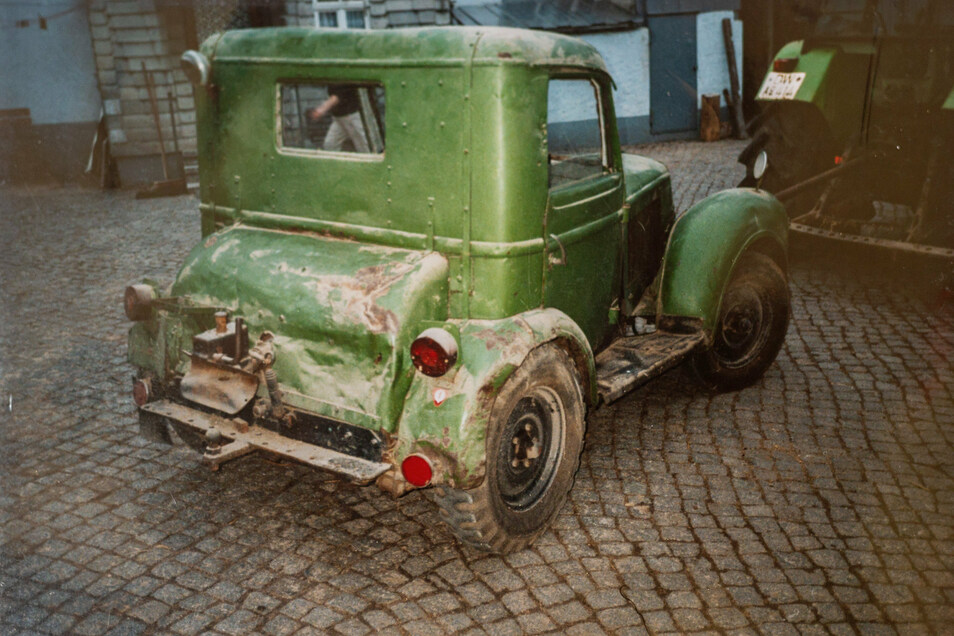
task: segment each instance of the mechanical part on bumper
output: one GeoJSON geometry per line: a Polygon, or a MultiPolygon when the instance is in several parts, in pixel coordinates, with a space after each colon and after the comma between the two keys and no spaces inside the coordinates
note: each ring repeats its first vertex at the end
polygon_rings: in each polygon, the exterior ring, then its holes
{"type": "Polygon", "coordinates": [[[271,414],[278,419],[283,419],[286,413],[282,399],[280,388],[279,390],[277,375],[273,368],[269,367],[264,372],[264,377],[269,396],[271,403],[271,414]]]}
{"type": "Polygon", "coordinates": [[[137,284],[126,287],[124,294],[124,310],[126,315],[129,320],[136,322],[147,320],[152,316],[152,303],[157,297],[155,290],[151,286],[144,284],[137,284]]]}
{"type": "Polygon", "coordinates": [[[222,443],[217,453],[204,455],[204,461],[214,469],[226,461],[256,450],[262,450],[292,459],[314,467],[325,469],[347,476],[359,483],[368,483],[389,469],[392,465],[351,456],[339,452],[290,439],[267,429],[256,426],[252,427],[238,418],[232,419],[196,410],[168,400],[158,400],[147,404],[140,409],[140,417],[160,416],[203,435],[208,442],[208,432],[214,429],[220,434],[222,443]]]}
{"type": "Polygon", "coordinates": [[[443,375],[456,364],[458,353],[457,342],[450,333],[438,327],[433,327],[425,330],[411,343],[410,352],[414,366],[422,373],[430,377],[439,377],[443,375]]]}
{"type": "Polygon", "coordinates": [[[140,378],[135,380],[133,386],[133,398],[136,405],[140,407],[147,403],[152,396],[151,386],[151,382],[150,378],[140,378]]]}
{"type": "Polygon", "coordinates": [[[206,431],[205,437],[206,443],[206,454],[218,454],[222,445],[222,436],[218,429],[211,428],[206,431]]]}
{"type": "Polygon", "coordinates": [[[190,368],[180,383],[180,390],[183,397],[195,403],[233,415],[242,410],[255,396],[259,385],[259,378],[238,368],[214,363],[194,353],[190,368]]]}
{"type": "Polygon", "coordinates": [[[215,315],[216,327],[193,337],[193,349],[190,368],[181,381],[180,388],[182,396],[191,401],[233,415],[242,410],[255,396],[259,386],[258,363],[248,350],[248,337],[247,328],[240,317],[222,326],[222,320],[228,317],[220,312],[215,315]]]}
{"type": "Polygon", "coordinates": [[[419,453],[414,453],[405,458],[401,465],[401,471],[406,481],[416,487],[424,487],[430,485],[434,475],[434,469],[431,461],[426,455],[419,453]]]}

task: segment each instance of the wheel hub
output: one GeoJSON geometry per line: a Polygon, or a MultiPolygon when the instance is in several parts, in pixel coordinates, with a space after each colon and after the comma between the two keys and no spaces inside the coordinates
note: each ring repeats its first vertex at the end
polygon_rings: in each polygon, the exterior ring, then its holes
{"type": "Polygon", "coordinates": [[[721,339],[727,351],[737,354],[742,354],[752,347],[759,335],[760,326],[763,322],[762,305],[757,295],[753,293],[743,293],[732,299],[728,310],[724,313],[721,324],[721,339]]]}
{"type": "Polygon", "coordinates": [[[513,444],[511,466],[515,468],[522,466],[527,469],[540,455],[542,446],[540,440],[540,436],[539,426],[534,426],[539,422],[525,422],[523,429],[519,430],[512,440],[513,444]]]}
{"type": "Polygon", "coordinates": [[[511,509],[520,510],[531,507],[548,487],[554,476],[562,448],[564,432],[564,415],[558,399],[545,390],[539,389],[532,394],[523,398],[517,403],[508,419],[503,443],[499,446],[497,480],[497,488],[502,499],[511,509]]]}

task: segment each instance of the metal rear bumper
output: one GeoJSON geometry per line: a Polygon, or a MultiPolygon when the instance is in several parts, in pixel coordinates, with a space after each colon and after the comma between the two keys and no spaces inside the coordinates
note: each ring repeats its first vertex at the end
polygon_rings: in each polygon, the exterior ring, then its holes
{"type": "Polygon", "coordinates": [[[308,465],[344,475],[359,483],[368,483],[392,467],[390,464],[355,457],[326,448],[288,438],[268,429],[249,425],[242,420],[230,419],[191,408],[169,400],[159,400],[140,406],[140,418],[162,418],[186,427],[205,437],[209,431],[214,430],[221,434],[221,440],[216,447],[207,448],[203,456],[204,461],[214,469],[226,461],[257,450],[261,450],[293,459],[308,465]]]}

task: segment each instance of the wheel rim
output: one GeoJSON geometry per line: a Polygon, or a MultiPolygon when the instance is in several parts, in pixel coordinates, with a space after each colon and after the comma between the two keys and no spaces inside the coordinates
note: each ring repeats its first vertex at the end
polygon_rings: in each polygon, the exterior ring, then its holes
{"type": "Polygon", "coordinates": [[[498,456],[497,484],[501,499],[510,509],[523,510],[532,506],[546,491],[555,476],[561,455],[564,438],[565,418],[561,403],[555,394],[543,388],[538,388],[530,395],[522,398],[513,408],[502,435],[498,456]]]}
{"type": "Polygon", "coordinates": [[[725,308],[720,317],[719,332],[714,348],[714,352],[724,367],[743,367],[759,354],[769,335],[768,326],[771,322],[771,308],[754,289],[746,287],[731,290],[724,300],[725,308]]]}

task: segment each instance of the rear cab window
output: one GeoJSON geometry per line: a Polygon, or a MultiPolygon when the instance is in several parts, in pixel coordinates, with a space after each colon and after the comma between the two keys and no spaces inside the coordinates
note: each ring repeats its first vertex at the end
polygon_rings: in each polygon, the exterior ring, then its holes
{"type": "Polygon", "coordinates": [[[286,80],[278,83],[278,122],[277,141],[280,151],[293,154],[323,155],[354,159],[382,159],[385,151],[385,91],[381,83],[354,83],[327,81],[312,81],[286,80]]]}

